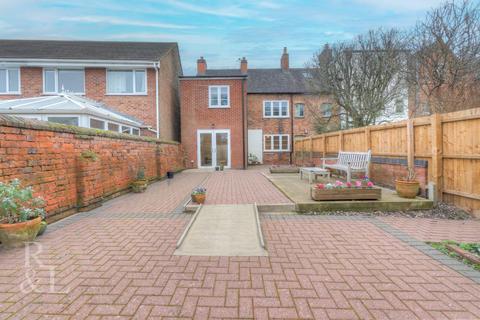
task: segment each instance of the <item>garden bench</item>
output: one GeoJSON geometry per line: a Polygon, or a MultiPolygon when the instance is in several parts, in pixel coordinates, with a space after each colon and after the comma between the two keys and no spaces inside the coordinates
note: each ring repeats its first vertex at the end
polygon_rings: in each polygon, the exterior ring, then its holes
{"type": "Polygon", "coordinates": [[[348,152],[340,151],[337,158],[322,158],[323,164],[323,168],[328,169],[332,169],[347,172],[347,181],[351,183],[351,177],[352,173],[361,172],[365,172],[365,176],[369,176],[369,167],[371,156],[371,152],[369,149],[368,152],[348,152]],[[336,160],[336,162],[329,164],[325,162],[329,160],[336,160]]]}

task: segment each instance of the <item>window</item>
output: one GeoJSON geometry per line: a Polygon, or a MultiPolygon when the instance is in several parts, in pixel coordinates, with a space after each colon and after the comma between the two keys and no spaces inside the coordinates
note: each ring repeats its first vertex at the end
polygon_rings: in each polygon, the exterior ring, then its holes
{"type": "Polygon", "coordinates": [[[119,125],[114,123],[110,123],[109,121],[108,126],[108,130],[110,131],[119,132],[119,125]]]}
{"type": "Polygon", "coordinates": [[[13,68],[11,69],[0,69],[0,94],[19,94],[20,92],[20,73],[18,68],[13,68]]]}
{"type": "Polygon", "coordinates": [[[122,126],[122,130],[121,132],[125,134],[131,134],[131,127],[126,126],[122,126]]]}
{"type": "Polygon", "coordinates": [[[62,124],[75,126],[79,126],[79,118],[77,117],[62,117],[58,116],[52,117],[54,116],[50,116],[46,119],[50,122],[52,122],[62,124]]]}
{"type": "Polygon", "coordinates": [[[140,130],[136,128],[132,128],[132,134],[135,135],[139,136],[140,134],[140,130]]]}
{"type": "Polygon", "coordinates": [[[289,117],[289,114],[288,101],[284,100],[281,100],[277,101],[264,101],[264,107],[263,112],[264,118],[285,118],[289,117]]]}
{"type": "Polygon", "coordinates": [[[230,108],[229,86],[209,86],[209,107],[212,108],[230,108]]]}
{"type": "Polygon", "coordinates": [[[404,112],[404,103],[403,99],[397,99],[395,102],[395,113],[398,114],[403,114],[404,112]]]}
{"type": "Polygon", "coordinates": [[[84,70],[74,69],[44,69],[44,93],[58,93],[65,92],[79,94],[84,94],[85,90],[84,70]]]}
{"type": "Polygon", "coordinates": [[[301,104],[299,103],[295,105],[295,117],[299,118],[303,118],[304,116],[304,104],[301,104]]]}
{"type": "Polygon", "coordinates": [[[323,117],[331,117],[333,109],[332,104],[328,103],[323,103],[321,106],[321,112],[323,117]]]}
{"type": "Polygon", "coordinates": [[[100,129],[105,130],[105,123],[104,121],[92,118],[90,118],[90,128],[100,129]]]}
{"type": "Polygon", "coordinates": [[[146,84],[146,70],[142,69],[143,70],[107,70],[107,94],[126,95],[139,95],[147,93],[146,84]]]}
{"type": "Polygon", "coordinates": [[[287,134],[278,134],[276,135],[264,135],[264,151],[268,152],[269,151],[289,151],[290,140],[290,136],[287,134]]]}

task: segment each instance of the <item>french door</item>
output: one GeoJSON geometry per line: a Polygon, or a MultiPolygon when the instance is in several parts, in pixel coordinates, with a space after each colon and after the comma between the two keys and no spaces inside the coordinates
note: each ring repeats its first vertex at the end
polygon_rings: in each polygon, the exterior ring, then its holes
{"type": "Polygon", "coordinates": [[[230,130],[197,130],[197,150],[198,168],[210,168],[223,165],[226,168],[230,168],[231,164],[230,153],[230,130]]]}

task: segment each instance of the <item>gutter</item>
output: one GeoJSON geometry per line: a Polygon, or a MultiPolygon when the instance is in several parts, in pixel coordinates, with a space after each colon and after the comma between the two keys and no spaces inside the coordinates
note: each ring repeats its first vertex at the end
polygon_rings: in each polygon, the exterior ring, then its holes
{"type": "Polygon", "coordinates": [[[159,104],[159,74],[160,62],[155,62],[157,63],[154,63],[155,72],[156,90],[156,136],[158,140],[160,137],[160,123],[159,104]]]}
{"type": "Polygon", "coordinates": [[[0,66],[21,66],[44,67],[116,67],[146,68],[152,67],[156,62],[154,61],[125,60],[90,60],[68,59],[29,59],[7,58],[0,58],[0,66]]]}
{"type": "Polygon", "coordinates": [[[291,166],[293,162],[292,162],[294,150],[293,151],[294,145],[294,113],[293,98],[293,94],[290,94],[290,115],[291,129],[290,148],[290,153],[289,162],[291,166]]]}
{"type": "Polygon", "coordinates": [[[246,96],[245,86],[246,78],[242,80],[242,120],[243,128],[242,133],[243,139],[243,168],[247,170],[248,164],[248,136],[246,133],[248,126],[248,110],[246,105],[247,103],[245,98],[246,96]]]}

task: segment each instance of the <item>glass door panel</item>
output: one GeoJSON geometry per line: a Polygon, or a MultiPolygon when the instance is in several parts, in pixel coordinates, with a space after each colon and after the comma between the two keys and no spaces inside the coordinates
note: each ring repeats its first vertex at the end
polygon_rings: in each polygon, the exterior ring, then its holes
{"type": "Polygon", "coordinates": [[[215,134],[216,146],[216,157],[215,155],[216,162],[216,166],[228,166],[228,133],[226,132],[218,132],[215,134]]]}
{"type": "Polygon", "coordinates": [[[209,167],[213,166],[213,161],[212,163],[213,158],[212,156],[213,152],[212,145],[212,133],[200,133],[200,162],[202,167],[209,167]]]}

